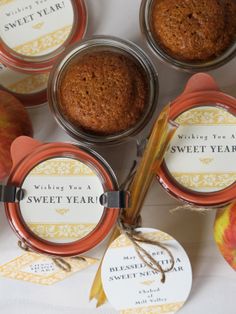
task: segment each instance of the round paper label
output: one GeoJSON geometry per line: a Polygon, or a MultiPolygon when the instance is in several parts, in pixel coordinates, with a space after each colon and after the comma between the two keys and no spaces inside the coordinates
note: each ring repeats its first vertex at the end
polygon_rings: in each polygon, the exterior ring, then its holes
{"type": "Polygon", "coordinates": [[[216,106],[201,106],[187,111],[183,113],[175,120],[179,125],[165,157],[165,162],[168,169],[173,178],[183,186],[191,190],[199,192],[214,192],[222,190],[228,187],[236,181],[236,165],[235,161],[236,147],[236,117],[224,109],[216,106]]]}
{"type": "Polygon", "coordinates": [[[47,88],[47,85],[49,74],[46,73],[33,75],[25,74],[18,72],[12,70],[6,67],[2,64],[0,64],[0,85],[1,85],[6,89],[11,92],[19,94],[25,94],[23,95],[30,94],[34,94],[44,90],[47,88]]]}
{"type": "Polygon", "coordinates": [[[76,241],[88,235],[98,224],[103,214],[104,207],[100,205],[99,200],[100,195],[105,193],[100,179],[93,169],[76,159],[59,157],[46,160],[33,168],[24,180],[22,187],[25,192],[25,197],[20,203],[20,208],[23,219],[32,232],[42,239],[55,243],[68,243],[76,241]]]}
{"type": "MultiPolygon", "coordinates": [[[[158,241],[169,249],[173,255],[175,263],[174,267],[170,272],[166,273],[166,279],[165,283],[161,283],[161,278],[160,273],[156,272],[147,266],[140,258],[136,252],[134,246],[126,236],[122,235],[111,244],[105,255],[102,265],[102,281],[105,293],[112,306],[123,314],[136,314],[140,313],[145,314],[160,314],[164,313],[169,314],[177,312],[183,306],[189,295],[192,283],[192,274],[190,262],[184,250],[177,241],[167,234],[155,229],[140,228],[139,230],[145,238],[158,241]]],[[[140,244],[164,269],[170,268],[171,263],[170,257],[164,250],[159,247],[148,244],[140,244]]]]}
{"type": "Polygon", "coordinates": [[[71,32],[74,18],[73,6],[70,0],[18,0],[4,1],[0,1],[0,36],[3,42],[10,48],[20,54],[27,56],[42,56],[52,52],[59,48],[67,39],[71,32]]]}

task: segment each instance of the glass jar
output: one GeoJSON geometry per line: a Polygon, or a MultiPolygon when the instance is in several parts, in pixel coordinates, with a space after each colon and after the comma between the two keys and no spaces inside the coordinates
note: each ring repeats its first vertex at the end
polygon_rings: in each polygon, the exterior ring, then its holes
{"type": "Polygon", "coordinates": [[[57,122],[66,132],[77,140],[92,144],[116,143],[122,141],[130,136],[134,136],[144,128],[150,120],[157,106],[158,92],[158,77],[152,63],[145,53],[135,44],[121,39],[109,36],[96,36],[87,40],[83,40],[78,43],[73,45],[66,50],[55,65],[52,71],[49,79],[48,94],[48,99],[51,110],[57,122]],[[148,95],[143,113],[137,122],[126,130],[108,135],[98,134],[87,131],[81,127],[75,125],[67,119],[61,108],[61,97],[60,90],[63,79],[69,67],[74,64],[84,55],[99,52],[105,53],[110,52],[117,53],[126,57],[139,66],[144,73],[147,86],[147,95],[148,95]]]}
{"type": "Polygon", "coordinates": [[[11,148],[13,163],[13,167],[6,186],[0,186],[0,198],[5,204],[6,215],[13,229],[24,245],[37,252],[54,256],[75,256],[90,250],[102,241],[108,234],[116,222],[119,214],[119,207],[125,207],[128,195],[124,192],[119,192],[116,176],[105,160],[95,152],[84,146],[80,146],[68,143],[42,143],[31,138],[23,136],[14,141],[11,148]]]}
{"type": "Polygon", "coordinates": [[[21,101],[24,106],[28,108],[33,108],[37,107],[41,105],[45,105],[47,101],[47,85],[49,73],[31,74],[22,73],[8,68],[2,64],[0,64],[0,89],[4,90],[12,94],[21,101]]]}
{"type": "Polygon", "coordinates": [[[87,22],[87,12],[85,4],[83,0],[67,1],[50,0],[38,1],[24,0],[26,1],[17,0],[12,1],[2,1],[0,13],[0,62],[17,71],[28,73],[40,73],[49,71],[58,57],[65,49],[69,45],[83,38],[86,30],[87,22]]]}
{"type": "Polygon", "coordinates": [[[200,73],[194,75],[188,82],[184,91],[178,98],[171,103],[170,110],[170,119],[179,125],[177,130],[171,142],[163,163],[158,173],[159,180],[162,185],[170,194],[183,201],[199,206],[206,206],[219,207],[231,202],[235,199],[236,191],[236,168],[235,159],[236,147],[235,143],[236,135],[236,99],[220,91],[213,78],[206,74],[200,73]]]}
{"type": "MultiPolygon", "coordinates": [[[[156,0],[142,0],[140,8],[140,26],[143,34],[146,40],[148,45],[156,56],[162,61],[175,68],[178,69],[195,72],[202,71],[207,71],[215,69],[225,64],[235,57],[236,53],[236,39],[229,48],[224,51],[223,53],[211,60],[203,61],[187,61],[181,60],[175,57],[159,44],[157,39],[155,39],[154,33],[151,21],[152,21],[152,16],[151,18],[153,8],[156,0]]],[[[178,40],[178,38],[175,39],[178,40]]]]}

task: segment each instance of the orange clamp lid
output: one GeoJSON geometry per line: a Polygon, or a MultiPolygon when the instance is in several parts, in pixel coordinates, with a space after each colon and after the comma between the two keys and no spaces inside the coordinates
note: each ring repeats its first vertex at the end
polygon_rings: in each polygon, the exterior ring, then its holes
{"type": "Polygon", "coordinates": [[[45,144],[27,137],[20,137],[12,144],[13,168],[7,184],[18,186],[23,189],[25,197],[19,203],[5,203],[6,213],[11,226],[20,239],[26,243],[31,249],[40,253],[58,256],[75,256],[90,250],[104,239],[116,222],[119,212],[118,208],[104,208],[99,202],[99,197],[103,192],[117,190],[117,183],[114,173],[106,162],[96,153],[84,147],[66,143],[49,143],[45,144]]]}
{"type": "MultiPolygon", "coordinates": [[[[220,185],[222,174],[217,163],[221,162],[227,169],[231,166],[221,159],[223,148],[217,148],[221,151],[217,154],[214,146],[211,152],[207,149],[217,141],[210,137],[212,130],[217,130],[217,126],[202,120],[195,121],[187,120],[189,115],[195,110],[197,114],[202,110],[206,110],[211,111],[215,109],[224,115],[228,115],[230,120],[229,124],[222,127],[235,128],[236,122],[236,99],[220,91],[214,79],[209,74],[200,73],[191,77],[187,84],[183,93],[175,100],[171,103],[170,110],[170,120],[178,122],[180,119],[179,130],[184,130],[181,138],[177,132],[170,145],[170,148],[162,165],[157,174],[160,182],[167,191],[174,196],[184,201],[201,206],[220,206],[230,202],[235,198],[236,190],[235,178],[227,185],[214,189],[211,185],[211,181],[213,177],[213,170],[216,169],[215,173],[219,172],[215,182],[220,185]],[[197,148],[198,142],[197,135],[198,137],[205,135],[205,143],[201,142],[201,146],[197,148]],[[205,189],[196,183],[201,177],[205,180],[205,189]],[[178,163],[174,164],[173,156],[177,156],[178,163]],[[205,133],[201,129],[202,125],[205,132],[209,132],[209,136],[205,133]],[[175,147],[171,146],[174,142],[175,147]],[[200,158],[202,163],[202,169],[201,167],[200,158]]],[[[220,128],[220,135],[224,135],[220,128]]],[[[234,152],[230,152],[232,159],[234,152]]],[[[222,125],[219,119],[219,125],[222,125]]],[[[220,145],[223,145],[221,140],[220,145]]],[[[231,165],[235,164],[231,162],[231,165]]]]}

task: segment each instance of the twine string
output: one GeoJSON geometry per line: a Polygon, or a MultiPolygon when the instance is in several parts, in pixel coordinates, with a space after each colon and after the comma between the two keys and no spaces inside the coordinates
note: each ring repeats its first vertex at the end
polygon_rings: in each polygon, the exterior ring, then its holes
{"type": "Polygon", "coordinates": [[[72,271],[72,267],[71,267],[70,263],[69,263],[62,258],[52,258],[52,260],[56,266],[65,272],[69,273],[70,272],[72,271]]]}
{"type": "Polygon", "coordinates": [[[134,160],[129,172],[126,177],[124,181],[120,184],[119,189],[122,190],[127,188],[130,184],[130,183],[132,180],[136,172],[137,162],[138,161],[134,160]]]}
{"type": "Polygon", "coordinates": [[[189,204],[185,204],[178,206],[170,210],[170,213],[174,213],[174,212],[183,210],[187,210],[200,213],[204,213],[213,211],[216,208],[210,207],[204,207],[196,206],[189,204]]]}
{"type": "Polygon", "coordinates": [[[74,257],[69,257],[72,259],[86,262],[86,258],[85,258],[81,256],[72,256],[74,257]]]}
{"type": "MultiPolygon", "coordinates": [[[[121,233],[123,234],[130,240],[134,247],[136,252],[145,265],[150,268],[156,272],[160,272],[161,276],[161,282],[165,284],[166,278],[166,273],[171,271],[174,267],[175,263],[173,255],[169,249],[158,241],[148,239],[144,237],[141,233],[141,232],[136,230],[137,226],[137,223],[136,225],[132,225],[124,223],[122,218],[120,218],[118,222],[118,226],[120,230],[121,233]],[[163,268],[157,260],[152,257],[150,253],[146,252],[148,251],[142,247],[139,243],[148,244],[159,247],[163,250],[169,255],[170,259],[170,267],[163,269],[163,268]]],[[[138,220],[140,221],[140,217],[138,220]]]]}
{"type": "MultiPolygon", "coordinates": [[[[55,265],[60,269],[68,273],[72,271],[72,267],[70,263],[63,258],[59,257],[55,257],[51,258],[55,265]]],[[[18,243],[19,248],[26,252],[31,252],[36,253],[32,250],[31,250],[24,240],[19,240],[18,243]]],[[[71,257],[71,259],[82,261],[86,261],[86,258],[79,256],[73,256],[75,257],[71,257]]]]}
{"type": "Polygon", "coordinates": [[[143,155],[144,150],[147,143],[147,139],[145,139],[140,142],[137,140],[132,139],[132,141],[134,140],[136,144],[136,157],[137,157],[133,162],[128,174],[127,175],[124,181],[119,185],[119,189],[122,190],[128,188],[133,179],[137,169],[138,161],[143,155]]]}
{"type": "Polygon", "coordinates": [[[21,242],[19,239],[18,243],[18,247],[22,250],[26,252],[32,251],[30,249],[25,242],[25,241],[22,240],[21,242]]]}

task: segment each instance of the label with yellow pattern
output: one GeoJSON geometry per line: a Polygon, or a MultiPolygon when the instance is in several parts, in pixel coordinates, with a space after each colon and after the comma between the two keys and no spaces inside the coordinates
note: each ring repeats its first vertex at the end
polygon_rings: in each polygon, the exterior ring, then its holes
{"type": "Polygon", "coordinates": [[[17,72],[6,67],[2,64],[0,62],[0,85],[1,85],[5,88],[11,92],[19,94],[34,94],[44,90],[47,88],[47,84],[49,75],[49,73],[37,74],[25,74],[18,72],[17,72]]]}
{"type": "Polygon", "coordinates": [[[0,276],[1,276],[16,280],[21,280],[29,282],[36,284],[45,285],[51,285],[63,280],[80,271],[98,262],[97,260],[92,258],[87,258],[83,260],[82,259],[64,258],[65,261],[70,264],[71,268],[71,272],[67,272],[63,270],[56,265],[51,258],[39,254],[33,253],[26,253],[0,266],[0,276]]]}
{"type": "Polygon", "coordinates": [[[42,239],[55,243],[67,243],[76,241],[88,235],[98,224],[103,214],[104,208],[99,201],[99,197],[104,191],[101,180],[91,167],[76,159],[61,157],[55,157],[42,162],[32,169],[23,182],[22,188],[25,192],[24,198],[19,204],[22,217],[31,231],[42,239]]]}
{"type": "Polygon", "coordinates": [[[10,48],[21,55],[28,56],[43,56],[56,50],[65,42],[71,33],[74,17],[73,7],[70,0],[9,0],[0,0],[0,36],[2,41],[10,48]]]}
{"type": "MultiPolygon", "coordinates": [[[[112,242],[105,255],[102,265],[102,281],[105,293],[112,306],[122,314],[172,314],[176,312],[183,306],[189,295],[191,289],[192,279],[192,274],[190,262],[187,255],[181,245],[169,235],[159,230],[146,228],[138,229],[144,238],[160,243],[171,251],[174,261],[174,266],[171,271],[166,273],[166,281],[162,284],[160,273],[148,267],[137,253],[132,243],[126,235],[122,235],[112,242]]],[[[159,246],[139,243],[159,264],[164,270],[170,268],[171,262],[171,258],[164,249],[159,246]]]]}
{"type": "Polygon", "coordinates": [[[222,190],[230,186],[236,181],[236,165],[235,161],[236,147],[236,117],[225,109],[219,106],[209,106],[198,106],[179,115],[175,121],[179,126],[170,145],[169,149],[165,157],[165,162],[169,172],[178,183],[191,190],[199,192],[214,192],[222,190]]]}

